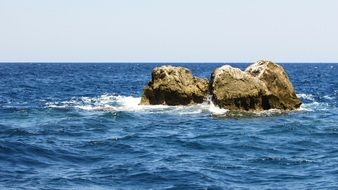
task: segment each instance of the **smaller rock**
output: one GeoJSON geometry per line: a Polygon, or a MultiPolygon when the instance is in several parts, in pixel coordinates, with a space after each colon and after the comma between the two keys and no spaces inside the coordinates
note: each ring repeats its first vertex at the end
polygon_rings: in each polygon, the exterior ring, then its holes
{"type": "Polygon", "coordinates": [[[259,110],[268,109],[266,104],[269,93],[264,83],[258,79],[244,72],[237,68],[234,68],[228,65],[225,65],[219,68],[218,68],[212,73],[209,88],[210,92],[212,96],[212,101],[221,108],[225,108],[234,111],[239,111],[243,110],[247,111],[252,110],[252,111],[259,110]]]}
{"type": "Polygon", "coordinates": [[[291,110],[296,109],[300,107],[301,103],[300,99],[297,97],[293,87],[286,73],[282,67],[270,61],[266,61],[262,60],[264,61],[259,61],[249,66],[245,71],[247,73],[263,82],[266,86],[270,93],[268,100],[268,103],[270,108],[287,110],[291,110]]]}
{"type": "Polygon", "coordinates": [[[189,69],[181,67],[165,66],[153,68],[152,75],[152,79],[145,88],[141,100],[141,105],[160,105],[158,104],[167,105],[186,105],[198,103],[202,103],[207,98],[208,90],[208,80],[196,77],[194,77],[189,69]]]}

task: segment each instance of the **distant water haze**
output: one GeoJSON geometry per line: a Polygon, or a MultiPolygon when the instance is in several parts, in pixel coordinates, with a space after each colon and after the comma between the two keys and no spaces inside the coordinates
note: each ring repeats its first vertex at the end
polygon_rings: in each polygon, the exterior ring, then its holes
{"type": "Polygon", "coordinates": [[[235,1],[221,0],[204,1],[200,0],[156,0],[101,0],[97,1],[81,0],[61,0],[55,1],[33,0],[22,1],[16,0],[0,0],[0,62],[252,62],[262,59],[270,59],[276,62],[338,62],[338,27],[337,23],[338,13],[338,0],[300,0],[296,1],[288,0],[279,1],[257,0],[239,0],[235,1]]]}

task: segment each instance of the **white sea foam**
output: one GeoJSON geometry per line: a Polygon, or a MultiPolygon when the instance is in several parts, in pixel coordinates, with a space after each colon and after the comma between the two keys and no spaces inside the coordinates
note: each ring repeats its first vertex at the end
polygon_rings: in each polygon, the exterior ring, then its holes
{"type": "MultiPolygon", "coordinates": [[[[316,101],[313,95],[311,94],[307,94],[301,93],[303,94],[297,94],[298,97],[304,100],[307,100],[307,102],[302,104],[298,111],[324,111],[329,109],[329,104],[325,102],[320,102],[316,101]]],[[[326,95],[322,98],[329,100],[333,100],[334,98],[330,96],[326,95]]]]}
{"type": "Polygon", "coordinates": [[[315,100],[313,95],[312,94],[308,94],[300,93],[302,94],[297,94],[297,97],[300,98],[307,100],[314,101],[315,100]]]}
{"type": "Polygon", "coordinates": [[[324,111],[329,109],[329,104],[327,103],[322,102],[320,103],[315,101],[310,103],[305,103],[301,105],[300,110],[303,111],[324,111]]]}
{"type": "Polygon", "coordinates": [[[326,96],[323,96],[323,98],[329,100],[333,100],[334,98],[328,95],[324,95],[326,96]]]}
{"type": "MultiPolygon", "coordinates": [[[[163,113],[183,115],[196,114],[204,113],[214,115],[227,115],[228,110],[220,108],[212,103],[210,95],[207,101],[201,104],[192,105],[188,106],[178,106],[156,105],[139,105],[141,98],[139,97],[128,96],[112,95],[106,94],[96,97],[74,97],[69,100],[65,101],[47,102],[46,106],[50,108],[56,108],[65,109],[72,108],[87,111],[131,112],[150,113],[163,113]]],[[[324,110],[328,109],[328,104],[316,102],[312,94],[297,94],[297,96],[303,99],[308,101],[310,103],[303,103],[297,111],[307,111],[324,110]]],[[[270,110],[256,112],[253,114],[260,115],[271,115],[276,114],[284,112],[275,108],[270,110]]],[[[327,96],[326,98],[332,98],[327,96]]]]}
{"type": "Polygon", "coordinates": [[[208,111],[212,113],[214,115],[225,115],[228,111],[227,109],[223,109],[214,104],[211,100],[211,96],[209,95],[205,106],[207,107],[208,111]]]}
{"type": "Polygon", "coordinates": [[[139,105],[141,98],[139,97],[126,96],[106,95],[108,94],[95,97],[89,97],[71,98],[70,100],[58,102],[52,102],[46,103],[46,106],[50,108],[74,108],[82,110],[91,111],[102,111],[121,112],[135,112],[158,113],[171,113],[181,115],[191,114],[208,113],[215,115],[221,115],[226,113],[227,111],[226,109],[222,109],[216,106],[210,101],[201,104],[186,106],[178,106],[156,105],[139,105]]]}

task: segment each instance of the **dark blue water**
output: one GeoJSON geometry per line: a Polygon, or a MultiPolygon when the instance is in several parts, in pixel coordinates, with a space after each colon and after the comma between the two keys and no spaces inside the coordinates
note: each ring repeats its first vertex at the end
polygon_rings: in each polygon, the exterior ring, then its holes
{"type": "MultiPolygon", "coordinates": [[[[137,106],[143,88],[150,78],[150,73],[155,64],[0,64],[0,189],[235,189],[317,189],[338,188],[338,65],[330,64],[283,64],[297,92],[304,103],[299,111],[286,114],[267,112],[251,116],[229,116],[206,104],[186,107],[150,106],[137,106]]],[[[209,78],[210,72],[221,64],[179,64],[191,69],[195,75],[209,78]]],[[[245,68],[248,64],[237,64],[236,67],[245,68]]]]}

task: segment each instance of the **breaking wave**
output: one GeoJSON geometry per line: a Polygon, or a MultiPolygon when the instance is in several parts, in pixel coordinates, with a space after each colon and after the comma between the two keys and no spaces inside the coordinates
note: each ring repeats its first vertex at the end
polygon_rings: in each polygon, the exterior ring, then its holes
{"type": "Polygon", "coordinates": [[[46,103],[46,106],[50,108],[72,108],[90,111],[101,111],[124,112],[135,112],[158,113],[163,113],[186,114],[210,113],[214,115],[220,115],[225,114],[228,110],[220,108],[216,106],[210,101],[201,104],[186,106],[178,106],[156,105],[139,105],[141,98],[139,97],[128,96],[112,95],[105,95],[91,98],[89,97],[71,98],[71,100],[58,102],[54,102],[46,103]]]}
{"type": "MultiPolygon", "coordinates": [[[[229,113],[227,109],[223,109],[213,104],[210,97],[209,97],[207,101],[201,104],[186,106],[179,106],[157,105],[139,105],[141,98],[139,97],[128,96],[114,95],[105,94],[97,97],[74,97],[69,100],[65,101],[47,102],[46,106],[50,108],[71,109],[78,109],[88,111],[99,111],[122,112],[133,112],[156,113],[169,113],[181,115],[190,114],[208,113],[212,115],[225,115],[229,113]]],[[[312,94],[297,94],[297,96],[303,100],[303,104],[298,111],[307,111],[324,110],[328,109],[328,103],[321,103],[317,102],[312,94]]],[[[276,109],[272,109],[270,110],[261,111],[252,113],[259,116],[266,116],[283,113],[283,111],[276,109]]],[[[244,113],[237,113],[238,117],[244,113]]]]}
{"type": "MultiPolygon", "coordinates": [[[[297,94],[297,97],[301,99],[303,103],[302,104],[298,111],[324,111],[329,109],[329,104],[326,102],[321,102],[315,98],[315,96],[311,94],[307,94],[301,93],[302,94],[297,94]]],[[[329,96],[325,96],[322,98],[327,99],[333,99],[333,98],[329,96]]]]}
{"type": "Polygon", "coordinates": [[[297,97],[304,100],[315,101],[314,96],[312,94],[308,94],[300,93],[302,94],[297,94],[297,97]]]}

